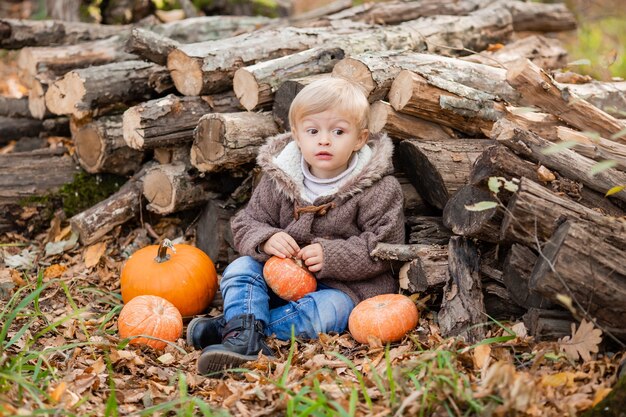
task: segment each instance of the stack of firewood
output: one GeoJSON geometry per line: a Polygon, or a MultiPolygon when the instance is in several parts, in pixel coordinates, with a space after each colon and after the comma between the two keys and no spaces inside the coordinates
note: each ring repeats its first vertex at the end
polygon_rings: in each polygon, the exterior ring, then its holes
{"type": "MultiPolygon", "coordinates": [[[[625,340],[626,326],[620,319],[626,311],[625,215],[626,201],[626,136],[622,110],[626,108],[626,82],[574,84],[584,78],[563,72],[568,57],[558,41],[545,33],[574,29],[575,21],[563,4],[544,4],[507,0],[465,0],[444,2],[421,0],[366,4],[321,17],[296,21],[243,17],[199,17],[174,23],[129,27],[83,26],[73,23],[0,20],[0,47],[21,49],[18,61],[31,92],[27,105],[33,122],[69,120],[76,159],[85,172],[133,175],[113,196],[69,220],[83,244],[89,245],[138,215],[143,207],[162,216],[202,206],[197,229],[197,243],[223,268],[235,255],[228,225],[231,217],[246,201],[258,177],[254,156],[267,137],[288,129],[287,112],[292,99],[306,85],[319,77],[342,76],[363,85],[372,104],[371,131],[387,131],[396,144],[396,174],[404,188],[408,244],[376,247],[373,256],[405,262],[399,273],[403,290],[427,295],[444,333],[476,340],[485,336],[481,323],[494,319],[522,318],[537,339],[566,335],[575,319],[588,318],[614,338],[625,340]]],[[[36,151],[25,157],[29,172],[0,171],[14,201],[24,190],[23,176],[50,189],[64,182],[51,183],[63,154],[48,157],[48,166],[35,164],[36,151]]],[[[20,114],[3,113],[8,120],[19,120],[20,114]]],[[[0,156],[0,166],[17,155],[0,156]]]]}

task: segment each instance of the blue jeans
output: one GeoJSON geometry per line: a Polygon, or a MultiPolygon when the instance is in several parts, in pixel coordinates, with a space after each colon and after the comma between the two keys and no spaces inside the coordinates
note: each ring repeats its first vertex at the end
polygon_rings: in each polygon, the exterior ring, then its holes
{"type": "Polygon", "coordinates": [[[296,301],[286,301],[279,298],[267,285],[263,277],[263,264],[248,256],[244,256],[233,261],[224,271],[220,286],[224,302],[224,317],[226,321],[243,314],[253,314],[256,319],[264,323],[266,336],[274,335],[281,340],[290,340],[292,325],[296,337],[316,339],[319,333],[342,332],[347,328],[348,320],[350,313],[354,307],[354,303],[350,297],[341,291],[334,289],[319,283],[316,291],[308,294],[296,301]]]}

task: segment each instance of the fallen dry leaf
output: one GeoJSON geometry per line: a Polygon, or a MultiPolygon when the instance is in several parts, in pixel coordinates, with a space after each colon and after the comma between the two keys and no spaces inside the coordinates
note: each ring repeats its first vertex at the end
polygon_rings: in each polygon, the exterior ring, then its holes
{"type": "Polygon", "coordinates": [[[593,323],[589,322],[583,319],[576,331],[573,323],[572,326],[572,336],[566,336],[560,339],[558,343],[560,348],[570,360],[576,360],[580,357],[584,361],[589,361],[591,358],[591,353],[598,353],[598,346],[602,341],[602,331],[593,327],[593,323]]]}
{"type": "Polygon", "coordinates": [[[91,268],[97,265],[104,254],[107,248],[106,242],[99,242],[90,246],[85,250],[84,255],[84,263],[87,268],[91,268]]]}
{"type": "Polygon", "coordinates": [[[489,362],[491,351],[491,346],[487,344],[482,344],[484,345],[479,345],[474,349],[472,357],[475,369],[482,369],[489,362]]]}

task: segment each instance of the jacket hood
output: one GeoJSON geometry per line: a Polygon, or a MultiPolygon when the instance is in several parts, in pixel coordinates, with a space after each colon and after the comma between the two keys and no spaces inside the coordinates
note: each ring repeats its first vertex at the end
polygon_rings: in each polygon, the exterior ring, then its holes
{"type": "MultiPolygon", "coordinates": [[[[306,201],[304,194],[303,175],[301,167],[301,159],[302,155],[290,132],[268,138],[266,143],[260,148],[257,158],[257,162],[262,169],[275,183],[279,191],[292,201],[306,201]]],[[[330,196],[324,197],[324,200],[334,199],[339,201],[347,199],[361,192],[383,177],[393,172],[392,160],[393,144],[390,138],[384,133],[371,134],[365,146],[357,152],[359,159],[356,167],[349,177],[339,188],[335,193],[330,196]]]]}

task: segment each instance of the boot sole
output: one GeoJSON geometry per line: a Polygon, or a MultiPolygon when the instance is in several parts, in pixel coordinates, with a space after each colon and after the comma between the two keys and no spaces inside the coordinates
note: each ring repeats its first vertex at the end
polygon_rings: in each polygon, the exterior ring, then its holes
{"type": "Polygon", "coordinates": [[[224,350],[222,351],[213,351],[204,353],[199,357],[197,365],[198,373],[203,374],[217,374],[208,376],[212,377],[220,377],[222,371],[238,367],[243,364],[250,361],[254,361],[258,359],[257,355],[252,356],[240,354],[224,350]]]}

